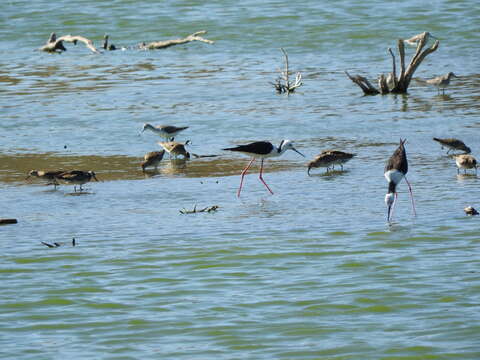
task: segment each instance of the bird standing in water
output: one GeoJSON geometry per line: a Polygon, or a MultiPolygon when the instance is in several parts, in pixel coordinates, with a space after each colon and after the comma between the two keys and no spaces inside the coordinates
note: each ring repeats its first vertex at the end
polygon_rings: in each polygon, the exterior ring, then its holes
{"type": "Polygon", "coordinates": [[[387,216],[387,220],[389,223],[393,215],[393,210],[398,195],[397,194],[396,188],[404,177],[409,189],[414,216],[416,216],[415,206],[411,187],[406,177],[408,170],[408,162],[404,146],[406,139],[404,140],[400,139],[400,144],[388,161],[385,167],[384,175],[388,182],[388,191],[385,197],[385,202],[388,208],[387,216]]]}
{"type": "Polygon", "coordinates": [[[260,141],[251,143],[245,145],[241,145],[231,148],[226,148],[222,150],[241,152],[252,157],[252,158],[248,165],[244,169],[241,174],[241,180],[239,188],[237,193],[237,197],[240,197],[244,177],[246,173],[250,167],[257,157],[261,159],[261,166],[259,176],[260,181],[261,181],[273,196],[273,191],[269,187],[263,179],[263,164],[265,158],[273,157],[277,157],[283,154],[286,150],[290,149],[305,157],[304,155],[294,148],[292,140],[282,140],[278,147],[274,146],[271,142],[264,141],[260,141]]]}

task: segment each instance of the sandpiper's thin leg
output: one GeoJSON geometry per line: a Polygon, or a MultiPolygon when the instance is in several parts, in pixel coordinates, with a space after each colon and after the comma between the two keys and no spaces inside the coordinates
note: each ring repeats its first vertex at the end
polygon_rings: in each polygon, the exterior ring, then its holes
{"type": "Polygon", "coordinates": [[[255,158],[252,158],[252,159],[244,170],[242,171],[241,176],[241,180],[239,188],[237,193],[237,197],[240,197],[240,195],[243,183],[243,180],[246,173],[252,164],[255,160],[255,158]]]}
{"type": "Polygon", "coordinates": [[[262,158],[261,162],[261,166],[259,178],[269,191],[272,195],[274,194],[272,190],[269,187],[264,180],[262,175],[263,171],[263,165],[264,159],[262,158]]]}
{"type": "Polygon", "coordinates": [[[414,200],[411,186],[406,177],[405,176],[405,180],[408,186],[410,194],[412,206],[413,212],[415,217],[416,215],[415,204],[414,200]]]}

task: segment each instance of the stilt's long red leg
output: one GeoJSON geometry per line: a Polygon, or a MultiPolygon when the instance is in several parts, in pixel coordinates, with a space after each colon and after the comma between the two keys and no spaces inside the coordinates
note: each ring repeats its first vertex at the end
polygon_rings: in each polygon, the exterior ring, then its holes
{"type": "Polygon", "coordinates": [[[237,193],[237,197],[240,197],[240,195],[243,183],[243,180],[246,173],[251,166],[252,164],[255,160],[255,158],[252,158],[252,159],[243,171],[242,170],[241,176],[241,180],[239,188],[237,193]]]}
{"type": "Polygon", "coordinates": [[[273,196],[273,192],[269,187],[264,180],[262,175],[263,171],[263,164],[264,160],[262,157],[261,164],[260,173],[259,178],[269,191],[273,196]]]}
{"type": "Polygon", "coordinates": [[[412,206],[413,212],[415,217],[416,215],[415,204],[414,200],[411,186],[406,177],[405,176],[405,180],[408,186],[410,194],[412,206]]]}

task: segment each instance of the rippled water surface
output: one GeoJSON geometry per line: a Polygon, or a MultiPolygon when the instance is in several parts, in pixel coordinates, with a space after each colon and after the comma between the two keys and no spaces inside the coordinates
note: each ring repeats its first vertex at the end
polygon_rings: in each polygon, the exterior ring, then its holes
{"type": "MultiPolygon", "coordinates": [[[[99,1],[2,1],[0,5],[0,192],[2,207],[0,218],[17,218],[19,224],[0,226],[0,359],[480,359],[480,241],[479,218],[465,216],[462,209],[469,205],[480,208],[479,180],[473,171],[458,176],[454,162],[431,137],[460,137],[478,156],[480,120],[479,7],[476,1],[401,2],[317,1],[99,1]],[[397,39],[409,37],[428,30],[440,40],[440,49],[428,56],[415,73],[415,78],[429,78],[452,71],[459,75],[443,95],[415,79],[407,95],[365,96],[343,73],[362,74],[375,83],[378,75],[392,70],[388,47],[395,49],[397,39]],[[190,126],[176,140],[190,140],[189,152],[213,156],[171,161],[166,156],[157,170],[142,173],[139,165],[145,153],[160,149],[155,133],[140,132],[144,123],[190,126]],[[386,224],[384,164],[402,137],[408,139],[409,174],[419,215],[413,219],[406,183],[401,183],[393,225],[386,224]],[[235,196],[247,158],[221,149],[261,139],[276,143],[290,138],[306,158],[291,151],[265,162],[265,179],[275,194],[270,195],[258,178],[258,162],[247,176],[240,200],[235,196]],[[116,46],[128,49],[94,55],[82,45],[65,44],[69,51],[59,55],[36,52],[54,30],[59,35],[84,35],[99,47],[106,32],[116,46]],[[63,184],[56,189],[26,175],[32,169],[94,170],[100,182],[88,183],[80,193],[63,184]],[[337,149],[358,154],[343,169],[326,174],[324,169],[314,169],[308,177],[305,164],[324,149],[337,149]],[[276,94],[272,85],[284,64],[280,47],[287,49],[292,72],[301,71],[305,84],[290,96],[276,94]],[[137,43],[182,37],[202,29],[214,44],[196,42],[156,51],[137,51],[137,43]],[[218,211],[182,215],[179,210],[215,206],[218,211]],[[61,245],[52,249],[41,242],[61,245]]],[[[415,51],[407,48],[407,61],[415,51]]]]}

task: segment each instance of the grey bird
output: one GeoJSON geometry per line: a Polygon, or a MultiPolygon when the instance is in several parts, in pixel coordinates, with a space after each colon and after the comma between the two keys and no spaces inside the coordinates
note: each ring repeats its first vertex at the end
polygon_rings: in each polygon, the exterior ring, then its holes
{"type": "Polygon", "coordinates": [[[452,72],[448,72],[450,73],[427,80],[426,79],[426,83],[437,87],[439,93],[441,88],[442,90],[442,94],[445,94],[445,89],[450,83],[451,78],[454,77],[458,78],[459,77],[452,72]]]}

